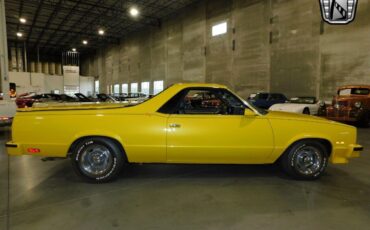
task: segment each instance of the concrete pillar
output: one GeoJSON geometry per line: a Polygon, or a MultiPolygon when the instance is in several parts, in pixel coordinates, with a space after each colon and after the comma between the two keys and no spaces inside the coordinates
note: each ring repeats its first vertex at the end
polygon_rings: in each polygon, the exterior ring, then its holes
{"type": "Polygon", "coordinates": [[[1,90],[4,94],[3,98],[8,100],[9,96],[8,93],[9,89],[8,70],[8,54],[7,37],[6,28],[5,7],[5,0],[0,0],[0,76],[1,74],[0,79],[1,90]]]}
{"type": "Polygon", "coordinates": [[[49,66],[48,62],[42,62],[42,73],[47,74],[49,74],[49,66]]]}
{"type": "Polygon", "coordinates": [[[43,72],[42,69],[42,62],[36,62],[35,64],[36,68],[35,69],[37,73],[42,73],[43,72]]]}
{"type": "Polygon", "coordinates": [[[49,73],[50,75],[54,75],[55,73],[55,63],[53,62],[48,63],[49,65],[49,73]]]}
{"type": "Polygon", "coordinates": [[[24,71],[23,66],[24,68],[23,59],[23,55],[22,48],[17,48],[17,70],[18,72],[22,72],[24,71]]]}
{"type": "Polygon", "coordinates": [[[17,54],[16,49],[17,48],[13,47],[10,49],[11,61],[11,69],[9,70],[13,71],[17,71],[17,54]]]}
{"type": "Polygon", "coordinates": [[[36,63],[34,62],[30,62],[30,72],[37,72],[36,67],[36,63]]]}
{"type": "Polygon", "coordinates": [[[62,68],[61,63],[56,63],[55,66],[55,74],[58,75],[62,75],[62,68]]]}

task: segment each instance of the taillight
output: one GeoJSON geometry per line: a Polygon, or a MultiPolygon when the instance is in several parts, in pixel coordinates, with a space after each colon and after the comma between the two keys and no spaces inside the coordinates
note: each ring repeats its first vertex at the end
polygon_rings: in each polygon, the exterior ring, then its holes
{"type": "Polygon", "coordinates": [[[27,152],[32,153],[39,153],[40,151],[40,149],[36,148],[29,148],[28,147],[27,152]]]}

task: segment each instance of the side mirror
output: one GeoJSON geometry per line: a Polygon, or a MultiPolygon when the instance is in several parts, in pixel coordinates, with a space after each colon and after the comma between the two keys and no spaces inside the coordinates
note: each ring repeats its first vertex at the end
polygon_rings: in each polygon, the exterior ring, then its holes
{"type": "Polygon", "coordinates": [[[244,110],[244,115],[247,116],[255,116],[256,115],[255,112],[247,108],[244,110]]]}

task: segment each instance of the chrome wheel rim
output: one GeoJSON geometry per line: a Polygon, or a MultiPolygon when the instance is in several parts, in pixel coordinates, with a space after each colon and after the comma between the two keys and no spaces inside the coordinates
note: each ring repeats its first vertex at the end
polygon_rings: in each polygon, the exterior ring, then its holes
{"type": "Polygon", "coordinates": [[[323,160],[321,153],[320,155],[320,150],[312,146],[303,146],[296,151],[295,164],[297,169],[299,173],[306,175],[311,175],[317,173],[321,168],[323,160]]]}
{"type": "Polygon", "coordinates": [[[97,177],[106,174],[112,166],[113,164],[113,159],[112,155],[110,151],[107,147],[100,145],[98,145],[94,144],[87,147],[81,154],[81,160],[80,162],[81,168],[84,172],[86,174],[93,177],[97,177]]]}

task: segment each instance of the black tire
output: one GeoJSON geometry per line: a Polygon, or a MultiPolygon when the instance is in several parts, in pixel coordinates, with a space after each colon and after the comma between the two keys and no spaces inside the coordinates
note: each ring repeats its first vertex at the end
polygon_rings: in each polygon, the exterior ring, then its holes
{"type": "Polygon", "coordinates": [[[310,115],[310,111],[309,108],[304,108],[303,113],[303,114],[310,115]]]}
{"type": "Polygon", "coordinates": [[[362,117],[360,121],[359,119],[358,126],[366,128],[370,126],[370,112],[366,112],[362,117]]]}
{"type": "Polygon", "coordinates": [[[324,172],[327,166],[328,162],[328,150],[323,144],[318,141],[314,140],[303,140],[295,143],[287,149],[280,159],[282,168],[287,174],[297,179],[308,180],[313,180],[319,178],[324,172]]]}
{"type": "Polygon", "coordinates": [[[71,160],[72,165],[76,173],[88,182],[101,183],[107,182],[115,179],[121,170],[125,162],[125,154],[117,144],[113,141],[111,139],[99,137],[92,137],[90,138],[86,138],[78,142],[78,143],[72,151],[71,160]]]}

